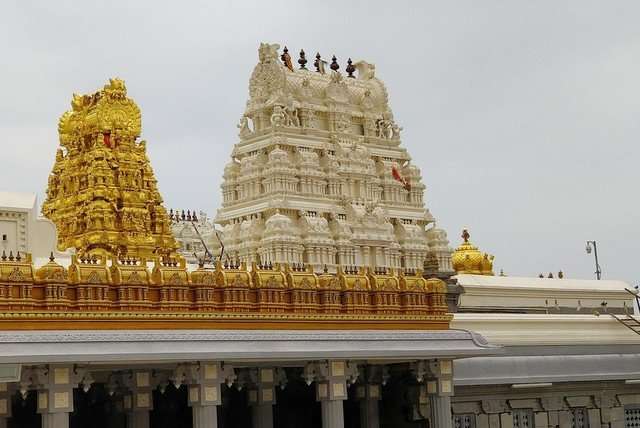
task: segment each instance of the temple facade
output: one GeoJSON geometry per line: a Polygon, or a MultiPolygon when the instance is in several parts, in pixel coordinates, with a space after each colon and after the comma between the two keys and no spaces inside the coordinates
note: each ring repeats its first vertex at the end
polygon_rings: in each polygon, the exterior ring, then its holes
{"type": "Polygon", "coordinates": [[[34,196],[0,192],[0,428],[430,428],[636,428],[640,419],[640,323],[633,312],[635,293],[623,282],[494,276],[493,257],[475,246],[467,229],[455,251],[425,206],[420,172],[401,145],[400,131],[388,103],[388,95],[372,64],[348,60],[342,72],[336,58],[326,63],[318,53],[312,65],[301,50],[295,65],[286,48],[262,43],[250,84],[250,98],[238,126],[240,139],[224,172],[223,203],[214,221],[195,211],[165,210],[142,136],[141,113],[121,79],[112,79],[99,91],[72,97],[72,108],[59,119],[60,142],[42,210],[44,218],[36,216],[34,196]]]}

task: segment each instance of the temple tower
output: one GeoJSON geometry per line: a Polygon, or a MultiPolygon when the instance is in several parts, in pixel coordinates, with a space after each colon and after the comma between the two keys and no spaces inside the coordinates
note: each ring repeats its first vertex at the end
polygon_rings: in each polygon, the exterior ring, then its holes
{"type": "Polygon", "coordinates": [[[58,250],[73,248],[81,255],[88,256],[105,253],[123,257],[147,257],[172,253],[176,246],[153,172],[146,154],[146,141],[137,141],[141,131],[141,113],[134,101],[127,97],[126,87],[122,80],[114,78],[103,89],[89,95],[73,95],[72,109],[64,113],[59,121],[59,132],[60,144],[49,180],[46,198],[42,208],[43,215],[54,222],[58,231],[58,250]]]}
{"type": "Polygon", "coordinates": [[[353,64],[349,59],[344,75],[334,57],[330,67],[317,55],[313,70],[309,69],[304,52],[300,51],[299,68],[295,68],[286,48],[279,59],[279,45],[262,43],[259,49],[259,61],[251,75],[247,107],[238,124],[240,141],[234,147],[231,160],[225,168],[222,187],[223,202],[215,220],[223,227],[226,255],[237,262],[275,263],[280,262],[303,263],[334,272],[337,265],[421,269],[428,254],[435,256],[442,271],[451,271],[451,252],[443,230],[425,228],[435,220],[425,206],[420,169],[411,163],[411,157],[401,145],[400,133],[402,129],[394,120],[385,86],[375,75],[375,65],[362,61],[353,64]]]}

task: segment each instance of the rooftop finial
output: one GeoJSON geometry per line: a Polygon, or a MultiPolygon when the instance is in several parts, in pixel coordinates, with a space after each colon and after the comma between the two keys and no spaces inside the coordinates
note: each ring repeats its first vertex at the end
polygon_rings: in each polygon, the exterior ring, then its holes
{"type": "Polygon", "coordinates": [[[348,77],[352,78],[356,78],[355,77],[353,74],[355,71],[356,70],[352,63],[352,62],[351,58],[348,58],[346,70],[347,74],[348,72],[348,77]]]}
{"type": "Polygon", "coordinates": [[[316,55],[316,60],[314,61],[314,65],[316,69],[316,71],[322,74],[325,74],[324,64],[326,63],[321,59],[321,54],[320,56],[319,51],[316,55]]]}
{"type": "Polygon", "coordinates": [[[306,69],[306,65],[307,61],[306,59],[304,50],[301,49],[300,52],[300,57],[298,61],[299,66],[300,64],[300,69],[306,69]]]}
{"type": "Polygon", "coordinates": [[[281,59],[285,66],[291,71],[293,71],[293,67],[290,55],[288,53],[288,48],[285,46],[283,50],[283,54],[281,55],[281,59]]]}
{"type": "Polygon", "coordinates": [[[50,253],[49,260],[50,262],[54,262],[55,260],[54,254],[52,250],[50,253]]]}
{"type": "Polygon", "coordinates": [[[462,236],[461,236],[466,244],[467,243],[469,242],[470,235],[467,229],[463,229],[462,236]]]}
{"type": "Polygon", "coordinates": [[[340,68],[339,64],[337,63],[337,59],[335,55],[333,55],[331,64],[330,66],[331,70],[336,71],[340,68]]]}

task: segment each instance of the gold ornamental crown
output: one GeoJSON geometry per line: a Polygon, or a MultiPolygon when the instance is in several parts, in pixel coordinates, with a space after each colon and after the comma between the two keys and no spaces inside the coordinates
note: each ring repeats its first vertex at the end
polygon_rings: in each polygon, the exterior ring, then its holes
{"type": "Polygon", "coordinates": [[[153,171],[146,153],[146,142],[137,140],[141,130],[141,112],[135,102],[128,97],[124,80],[112,77],[102,89],[87,95],[74,94],[71,103],[72,109],[63,114],[59,122],[60,147],[57,152],[54,165],[48,181],[47,197],[42,208],[43,214],[55,223],[58,233],[58,250],[74,248],[83,256],[100,256],[104,258],[107,254],[149,258],[173,253],[177,246],[170,229],[170,221],[164,208],[153,171]]]}
{"type": "Polygon", "coordinates": [[[458,273],[465,274],[490,275],[494,275],[493,270],[493,264],[494,256],[486,253],[482,253],[478,248],[469,241],[470,235],[467,229],[464,229],[462,234],[463,242],[460,246],[457,247],[452,256],[452,262],[454,270],[458,273]]]}
{"type": "Polygon", "coordinates": [[[103,89],[87,95],[73,94],[71,105],[72,109],[64,113],[60,118],[58,127],[61,145],[69,150],[81,147],[87,137],[100,134],[117,135],[126,138],[134,138],[139,136],[141,132],[141,113],[139,107],[132,99],[127,97],[126,83],[120,78],[110,78],[108,84],[104,85],[103,89]]]}

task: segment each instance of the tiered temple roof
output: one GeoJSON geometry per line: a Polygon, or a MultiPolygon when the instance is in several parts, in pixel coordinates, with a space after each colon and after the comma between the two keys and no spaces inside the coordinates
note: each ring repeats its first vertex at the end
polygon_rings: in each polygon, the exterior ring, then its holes
{"type": "Polygon", "coordinates": [[[451,272],[450,251],[445,231],[433,227],[427,231],[426,226],[435,222],[424,203],[424,186],[419,168],[412,164],[410,156],[401,145],[400,134],[402,129],[394,119],[385,85],[375,75],[375,65],[362,61],[353,63],[350,59],[343,75],[335,56],[329,66],[317,55],[313,71],[302,51],[296,69],[286,47],[279,58],[279,45],[263,44],[259,48],[259,61],[251,75],[247,106],[238,126],[240,140],[233,149],[232,160],[226,167],[222,186],[223,204],[215,220],[223,226],[226,254],[234,261],[265,263],[309,263],[319,270],[325,266],[334,273],[339,265],[422,269],[428,255],[435,257],[442,272],[451,272]]]}
{"type": "Polygon", "coordinates": [[[177,247],[169,227],[169,220],[156,184],[156,180],[146,154],[146,141],[138,141],[141,131],[141,113],[134,101],[128,98],[125,83],[118,78],[110,80],[104,88],[89,95],[73,95],[72,110],[64,112],[59,122],[60,147],[57,152],[47,191],[47,197],[42,209],[44,215],[55,223],[58,233],[58,249],[62,251],[71,248],[86,256],[112,254],[123,256],[149,257],[156,254],[170,255],[177,247]]]}

